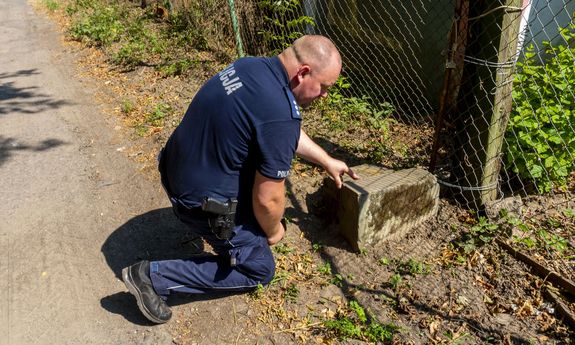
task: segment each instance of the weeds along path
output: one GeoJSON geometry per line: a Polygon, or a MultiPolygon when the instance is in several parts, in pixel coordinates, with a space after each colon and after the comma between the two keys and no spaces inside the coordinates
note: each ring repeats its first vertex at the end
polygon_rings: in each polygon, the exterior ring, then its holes
{"type": "Polygon", "coordinates": [[[159,186],[140,177],[137,166],[116,149],[124,145],[113,129],[115,124],[105,119],[92,97],[94,90],[74,77],[70,54],[61,46],[56,28],[45,19],[39,18],[25,1],[0,0],[0,197],[0,344],[169,344],[172,340],[165,327],[149,327],[134,306],[134,301],[118,278],[119,266],[136,261],[137,244],[144,240],[136,236],[121,237],[122,243],[115,242],[120,234],[134,229],[134,219],[153,209],[161,216],[166,206],[159,186]]]}

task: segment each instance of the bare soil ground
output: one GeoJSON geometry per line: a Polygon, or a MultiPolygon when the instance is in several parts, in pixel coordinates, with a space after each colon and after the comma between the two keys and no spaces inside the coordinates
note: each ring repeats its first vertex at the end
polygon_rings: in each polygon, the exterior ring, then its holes
{"type": "MultiPolygon", "coordinates": [[[[321,322],[348,313],[348,301],[355,300],[377,321],[399,327],[391,342],[398,344],[573,344],[575,337],[574,325],[570,325],[558,314],[557,306],[542,294],[549,284],[530,272],[530,268],[507,253],[493,241],[464,253],[456,244],[467,243],[473,227],[478,225],[477,215],[462,209],[449,199],[442,199],[438,215],[415,229],[405,237],[356,252],[338,235],[333,212],[326,208],[321,192],[324,175],[318,168],[296,161],[288,186],[289,203],[286,213],[290,220],[287,236],[275,250],[277,269],[276,279],[270,286],[251,294],[212,297],[182,296],[173,301],[174,318],[168,325],[174,344],[364,344],[369,340],[343,339],[325,328],[321,322]]],[[[119,71],[102,52],[69,40],[63,32],[64,44],[77,61],[79,75],[92,84],[97,98],[109,114],[114,114],[120,123],[116,128],[127,139],[118,150],[136,162],[150,185],[159,186],[154,157],[175,126],[202,80],[186,78],[161,78],[151,67],[139,67],[129,72],[119,71]],[[169,104],[172,110],[161,126],[134,127],[137,118],[144,116],[159,102],[169,104]],[[121,110],[126,98],[135,106],[129,112],[121,110]]],[[[154,259],[195,255],[200,242],[175,225],[167,208],[150,208],[147,212],[134,216],[110,236],[102,248],[114,273],[130,260],[141,258],[154,259]],[[135,236],[139,238],[130,248],[121,248],[135,236]],[[122,250],[137,254],[138,258],[122,256],[122,250]]],[[[552,245],[523,250],[567,279],[574,278],[575,230],[574,219],[567,210],[575,210],[575,202],[571,194],[557,194],[549,197],[524,197],[518,216],[523,222],[549,228],[549,219],[556,221],[550,228],[567,240],[566,248],[558,256],[552,245]]],[[[132,313],[135,307],[125,295],[120,294],[115,298],[123,301],[115,312],[126,315],[133,323],[146,324],[132,313]]],[[[361,157],[352,156],[328,138],[321,142],[331,152],[354,163],[361,163],[361,157]]],[[[573,313],[575,307],[573,297],[563,293],[562,298],[573,313]]],[[[516,227],[508,227],[513,234],[500,234],[504,241],[511,235],[523,236],[516,227]]],[[[146,192],[135,191],[134,199],[149,198],[146,192]]],[[[316,124],[321,119],[311,118],[304,123],[316,124]]],[[[398,131],[404,136],[410,135],[402,126],[398,131]]]]}

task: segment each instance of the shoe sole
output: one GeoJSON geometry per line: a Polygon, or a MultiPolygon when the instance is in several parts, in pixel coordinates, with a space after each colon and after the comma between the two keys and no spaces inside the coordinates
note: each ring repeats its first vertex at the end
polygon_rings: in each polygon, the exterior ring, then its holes
{"type": "Polygon", "coordinates": [[[152,322],[160,324],[165,323],[169,320],[161,320],[153,316],[146,308],[142,300],[142,294],[140,290],[132,282],[133,280],[130,273],[129,267],[127,267],[122,270],[122,276],[124,283],[128,289],[131,294],[135,296],[138,306],[143,315],[152,322]]]}

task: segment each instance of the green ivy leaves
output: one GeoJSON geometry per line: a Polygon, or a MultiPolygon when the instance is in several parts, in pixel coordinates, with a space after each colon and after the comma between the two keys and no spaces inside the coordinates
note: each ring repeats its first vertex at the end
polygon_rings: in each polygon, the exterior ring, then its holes
{"type": "Polygon", "coordinates": [[[539,64],[533,45],[527,48],[524,61],[517,63],[518,71],[515,77],[513,94],[514,108],[511,114],[506,136],[507,148],[506,166],[525,182],[532,180],[540,192],[548,192],[555,188],[562,188],[566,186],[569,173],[575,169],[575,99],[575,24],[574,22],[560,31],[565,43],[555,46],[545,41],[545,64],[539,64]]]}

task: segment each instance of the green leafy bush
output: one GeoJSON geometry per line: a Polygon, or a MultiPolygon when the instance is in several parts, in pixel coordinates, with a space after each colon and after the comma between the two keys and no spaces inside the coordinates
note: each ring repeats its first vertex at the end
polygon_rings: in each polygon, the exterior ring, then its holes
{"type": "Polygon", "coordinates": [[[96,4],[89,0],[74,0],[67,3],[65,10],[68,15],[71,16],[79,12],[84,11],[91,8],[96,4]]]}
{"type": "Polygon", "coordinates": [[[170,25],[165,32],[166,37],[174,40],[179,45],[188,47],[192,47],[199,50],[208,50],[208,40],[209,34],[205,26],[201,24],[202,20],[202,13],[197,9],[191,9],[186,12],[178,12],[173,14],[169,19],[170,25]]]}
{"type": "Polygon", "coordinates": [[[286,0],[282,1],[268,0],[263,0],[258,2],[259,8],[264,12],[264,28],[257,32],[264,44],[271,48],[271,54],[276,54],[280,52],[285,48],[292,44],[294,40],[302,36],[302,32],[306,25],[315,26],[315,22],[313,18],[308,16],[302,15],[302,10],[301,1],[297,0],[286,0]]]}
{"type": "Polygon", "coordinates": [[[129,68],[133,68],[138,65],[141,64],[145,56],[146,50],[146,46],[144,42],[136,40],[130,40],[129,42],[122,46],[114,56],[113,61],[118,64],[125,66],[129,68]]]}
{"type": "Polygon", "coordinates": [[[544,65],[537,64],[533,45],[527,48],[524,61],[517,62],[518,72],[515,77],[513,93],[514,108],[511,114],[506,137],[507,145],[507,168],[513,171],[525,182],[532,179],[540,192],[548,192],[554,188],[566,186],[569,174],[575,167],[575,109],[574,105],[575,83],[575,21],[560,31],[565,43],[554,46],[549,42],[544,42],[545,47],[546,61],[544,65]]]}
{"type": "Polygon", "coordinates": [[[148,29],[145,22],[139,18],[137,18],[130,21],[128,19],[125,23],[125,27],[126,35],[119,50],[113,55],[113,61],[118,64],[131,68],[144,63],[149,58],[151,54],[162,54],[165,50],[163,41],[158,38],[156,34],[148,29]]]}
{"type": "Polygon", "coordinates": [[[120,39],[125,30],[121,20],[122,14],[118,7],[114,6],[94,6],[93,10],[84,12],[80,19],[73,23],[70,30],[72,36],[76,39],[86,41],[91,44],[98,46],[106,46],[120,39]]]}

